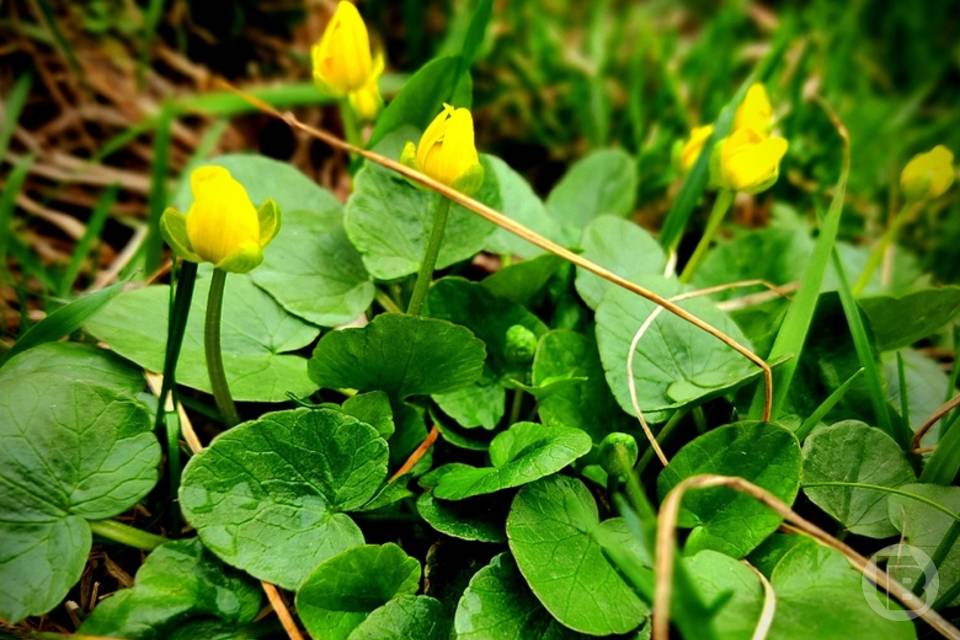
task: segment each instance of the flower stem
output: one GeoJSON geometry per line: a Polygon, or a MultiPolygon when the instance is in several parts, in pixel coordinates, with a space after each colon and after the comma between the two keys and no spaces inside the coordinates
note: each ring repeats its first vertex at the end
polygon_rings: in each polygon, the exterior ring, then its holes
{"type": "Polygon", "coordinates": [[[735,191],[724,189],[718,193],[712,210],[708,218],[707,225],[699,242],[680,275],[679,280],[685,283],[690,281],[708,249],[720,225],[733,202],[735,191]]]}
{"type": "Polygon", "coordinates": [[[426,247],[412,295],[406,312],[411,315],[419,315],[428,289],[431,283],[440,248],[443,238],[450,208],[450,202],[447,198],[441,197],[435,209],[432,230],[426,247]]]}
{"type": "Polygon", "coordinates": [[[228,426],[232,426],[239,422],[239,417],[228,387],[223,364],[220,338],[222,307],[224,288],[227,273],[220,269],[214,269],[208,296],[205,320],[204,335],[205,353],[209,377],[214,397],[218,408],[224,420],[228,426]]]}
{"type": "Polygon", "coordinates": [[[887,229],[871,250],[863,271],[853,286],[853,295],[859,295],[867,287],[875,271],[880,265],[888,248],[896,239],[899,229],[912,218],[919,207],[919,202],[905,206],[894,216],[887,229]]]}
{"type": "Polygon", "coordinates": [[[103,538],[128,546],[149,551],[169,540],[158,535],[141,530],[114,520],[89,521],[90,530],[95,534],[103,538]]]}

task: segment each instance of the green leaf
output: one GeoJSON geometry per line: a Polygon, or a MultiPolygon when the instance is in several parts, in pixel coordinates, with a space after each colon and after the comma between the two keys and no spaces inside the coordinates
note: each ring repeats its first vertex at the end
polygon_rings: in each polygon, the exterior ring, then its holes
{"type": "Polygon", "coordinates": [[[372,427],[338,411],[297,409],[266,414],[257,421],[247,422],[219,435],[206,449],[192,458],[184,471],[179,497],[185,518],[194,526],[205,545],[225,562],[288,589],[295,589],[315,564],[363,541],[362,532],[348,516],[338,512],[360,507],[376,493],[387,474],[387,444],[372,427]]]}
{"type": "Polygon", "coordinates": [[[407,640],[415,638],[417,640],[445,640],[448,636],[447,623],[443,604],[437,599],[427,596],[400,595],[392,599],[382,606],[372,611],[350,634],[348,640],[407,640]]]}
{"type": "MultiPolygon", "coordinates": [[[[820,640],[908,640],[916,638],[916,632],[910,620],[895,621],[880,615],[872,608],[865,596],[867,589],[875,589],[838,552],[806,540],[786,552],[778,562],[770,577],[777,599],[776,611],[770,634],[770,638],[797,639],[816,638],[820,640]]],[[[889,602],[889,597],[877,592],[876,604],[889,602]]]]}
{"type": "Polygon", "coordinates": [[[619,517],[600,523],[596,504],[586,486],[578,480],[558,475],[545,478],[523,488],[514,499],[506,526],[510,549],[520,571],[536,597],[559,622],[574,630],[593,635],[625,633],[637,628],[649,615],[649,610],[607,560],[592,533],[601,528],[609,535],[621,535],[624,546],[638,546],[619,517]]]}
{"type": "Polygon", "coordinates": [[[23,334],[13,347],[0,356],[0,364],[15,355],[40,344],[57,340],[72,333],[80,328],[88,319],[99,311],[122,291],[122,284],[118,283],[91,294],[84,295],[57,309],[33,326],[23,334]]]}
{"type": "MultiPolygon", "coordinates": [[[[665,268],[666,258],[660,245],[648,232],[632,222],[613,216],[605,215],[592,220],[583,230],[581,241],[584,257],[629,280],[635,281],[648,276],[662,274],[665,268]]],[[[617,286],[578,267],[575,284],[578,292],[589,307],[596,309],[607,292],[617,286]]]]}
{"type": "Polygon", "coordinates": [[[261,592],[258,584],[242,574],[223,565],[195,539],[168,542],[156,548],[139,568],[134,586],[117,592],[99,604],[77,631],[82,634],[144,640],[167,638],[169,633],[192,622],[212,616],[231,625],[240,625],[251,622],[260,610],[261,592]]]}
{"type": "Polygon", "coordinates": [[[4,514],[0,529],[0,584],[7,585],[0,593],[0,616],[12,624],[30,615],[41,615],[58,604],[81,575],[91,544],[91,532],[87,521],[113,517],[137,503],[156,483],[161,448],[151,431],[152,421],[144,407],[128,394],[94,384],[73,381],[40,369],[0,378],[0,456],[0,513],[4,514]]]}
{"type": "Polygon", "coordinates": [[[867,316],[879,351],[888,351],[911,345],[918,340],[931,335],[960,316],[960,285],[925,289],[909,293],[900,297],[888,296],[876,296],[858,299],[858,304],[867,316]]]}
{"type": "Polygon", "coordinates": [[[506,266],[488,276],[482,281],[483,285],[495,295],[529,307],[545,294],[545,290],[549,281],[560,269],[564,263],[562,259],[551,254],[547,254],[506,266]]]}
{"type": "MultiPolygon", "coordinates": [[[[227,277],[223,305],[223,320],[221,338],[227,381],[234,399],[240,401],[283,402],[288,400],[288,392],[300,397],[311,394],[316,388],[307,375],[305,358],[283,353],[300,349],[316,339],[318,329],[287,313],[268,295],[254,285],[247,274],[231,274],[227,277]]],[[[145,288],[121,293],[84,325],[87,332],[108,344],[113,351],[151,371],[161,371],[163,367],[170,295],[168,285],[145,288]]],[[[211,392],[203,344],[203,325],[211,270],[203,265],[199,271],[176,374],[177,383],[202,391],[211,392]]]]}
{"type": "Polygon", "coordinates": [[[327,559],[310,572],[298,590],[296,598],[296,609],[308,631],[313,637],[334,640],[345,638],[375,609],[385,604],[396,596],[414,594],[418,590],[421,572],[420,562],[408,556],[397,544],[389,543],[384,545],[367,545],[355,546],[327,559]]]}
{"type": "MultiPolygon", "coordinates": [[[[814,431],[806,440],[803,447],[803,473],[804,483],[839,481],[897,487],[916,480],[915,474],[896,442],[882,431],[855,420],[846,420],[814,431]]],[[[888,494],[878,490],[836,486],[804,487],[804,492],[809,499],[853,533],[874,538],[885,538],[895,535],[896,531],[888,519],[888,494]]]]}
{"type": "MultiPolygon", "coordinates": [[[[683,479],[700,474],[715,474],[741,477],[767,490],[787,504],[792,504],[798,492],[801,469],[801,455],[799,443],[791,432],[778,425],[759,422],[739,422],[714,429],[696,438],[681,449],[658,476],[657,487],[661,499],[683,479]]],[[[782,518],[753,498],[730,489],[721,487],[687,492],[684,497],[678,526],[692,529],[686,541],[686,553],[691,554],[704,549],[712,549],[739,558],[746,555],[778,528],[782,518]]]]}
{"type": "MultiPolygon", "coordinates": [[[[913,349],[908,348],[898,351],[903,357],[907,396],[911,421],[910,429],[914,431],[942,404],[950,392],[950,383],[948,377],[937,361],[913,349]]],[[[895,407],[900,407],[902,394],[895,353],[882,354],[882,361],[887,392],[888,403],[895,407]]],[[[937,441],[937,429],[932,429],[923,440],[923,445],[934,446],[937,441]]]]}
{"type": "MultiPolygon", "coordinates": [[[[438,200],[441,195],[417,187],[391,172],[368,164],[354,177],[354,190],[346,204],[344,224],[350,240],[363,256],[364,265],[375,278],[383,280],[397,279],[417,272],[424,253],[438,200]]],[[[458,205],[452,205],[436,267],[440,269],[470,258],[482,249],[495,226],[458,205]]],[[[489,167],[487,156],[480,156],[485,170],[483,183],[474,198],[496,209],[501,207],[496,173],[489,167]]]]}
{"type": "Polygon", "coordinates": [[[0,385],[8,380],[12,381],[18,378],[32,375],[61,378],[78,383],[90,383],[133,396],[143,389],[144,379],[141,371],[109,351],[88,345],[65,342],[51,342],[39,345],[17,355],[6,362],[0,369],[0,385]]]}
{"type": "MultiPolygon", "coordinates": [[[[374,147],[389,133],[405,125],[412,125],[423,130],[440,111],[444,102],[450,102],[460,83],[461,63],[461,56],[448,56],[434,59],[423,66],[406,81],[402,88],[378,118],[367,147],[374,147]]],[[[469,107],[469,104],[457,103],[456,107],[469,107]]]]}
{"type": "Polygon", "coordinates": [[[432,398],[444,413],[449,416],[464,428],[482,427],[489,430],[495,429],[504,415],[506,398],[504,385],[500,381],[492,379],[488,374],[480,380],[468,386],[453,391],[440,394],[434,394],[432,398]]]}
{"type": "Polygon", "coordinates": [[[585,637],[562,626],[546,611],[527,586],[509,553],[501,553],[494,557],[489,564],[474,574],[457,605],[454,624],[457,640],[500,640],[505,637],[527,640],[571,640],[585,637]]]}
{"type": "Polygon", "coordinates": [[[632,212],[635,205],[638,187],[636,166],[633,158],[623,150],[611,148],[595,150],[574,163],[549,194],[546,202],[547,210],[576,238],[576,232],[596,217],[603,215],[626,217],[632,212]]]}
{"type": "MultiPolygon", "coordinates": [[[[719,239],[717,243],[708,253],[696,273],[694,280],[697,286],[705,288],[744,280],[760,278],[777,286],[800,280],[813,250],[813,241],[804,227],[769,227],[754,230],[737,230],[731,239],[719,239]]],[[[743,294],[734,290],[720,296],[725,298],[743,294]]]]}
{"type": "MultiPolygon", "coordinates": [[[[551,216],[546,207],[523,176],[514,171],[506,162],[496,156],[487,156],[488,163],[487,167],[494,172],[499,188],[502,211],[509,217],[547,238],[562,243],[566,237],[557,221],[551,216]]],[[[485,246],[486,250],[494,253],[525,258],[530,258],[543,254],[543,250],[507,230],[497,227],[487,240],[485,246]]]]}
{"type": "Polygon", "coordinates": [[[751,640],[761,613],[764,596],[761,585],[756,575],[744,564],[716,551],[704,550],[682,560],[690,575],[693,583],[703,599],[714,612],[711,624],[718,637],[727,640],[751,640]]]}
{"type": "Polygon", "coordinates": [[[445,392],[469,385],[480,376],[485,355],[484,346],[468,329],[442,320],[389,313],[379,315],[365,327],[330,332],[319,341],[309,364],[310,377],[322,387],[385,391],[394,399],[402,399],[410,396],[445,392]]]}
{"type": "Polygon", "coordinates": [[[497,509],[498,501],[477,499],[457,502],[438,500],[429,491],[420,495],[416,503],[418,514],[435,530],[455,538],[471,541],[494,543],[501,543],[506,540],[503,528],[504,513],[502,509],[497,509]]]}
{"type": "MultiPolygon", "coordinates": [[[[927,503],[906,496],[891,495],[888,501],[890,520],[903,537],[903,542],[915,546],[932,557],[956,520],[927,503]]],[[[939,504],[956,514],[960,512],[960,487],[918,483],[902,485],[900,489],[939,504]]],[[[948,550],[942,562],[937,566],[940,594],[944,594],[960,582],[960,545],[953,544],[948,550]]],[[[888,568],[900,582],[909,586],[915,584],[923,567],[917,567],[904,563],[904,567],[888,568]]],[[[960,605],[960,595],[943,604],[950,606],[960,605]]]]}
{"type": "Polygon", "coordinates": [[[567,427],[553,427],[527,422],[518,422],[492,440],[489,449],[492,466],[480,468],[460,463],[453,463],[437,469],[438,481],[434,490],[435,497],[446,500],[460,500],[474,496],[492,493],[525,484],[559,471],[590,451],[592,443],[588,435],[580,429],[567,427]]]}
{"type": "MultiPolygon", "coordinates": [[[[637,345],[633,368],[639,406],[649,422],[660,422],[666,418],[669,411],[725,392],[757,375],[758,369],[739,354],[712,336],[668,312],[662,312],[637,345]]],[[[597,309],[596,333],[600,356],[610,388],[622,408],[632,415],[633,411],[628,389],[626,366],[629,348],[635,334],[649,315],[657,308],[655,304],[628,291],[618,288],[607,293],[597,309]]],[[[724,332],[748,348],[749,344],[733,321],[706,299],[695,298],[681,303],[682,307],[724,332]]],[[[675,281],[657,278],[644,281],[662,295],[673,295],[681,291],[675,281]]]]}
{"type": "Polygon", "coordinates": [[[608,433],[614,431],[632,431],[635,427],[635,421],[619,407],[604,379],[604,374],[595,342],[590,338],[574,332],[562,329],[549,332],[541,338],[533,363],[532,381],[535,386],[545,386],[551,381],[567,379],[575,380],[568,384],[556,384],[540,398],[537,407],[540,418],[545,425],[578,427],[588,432],[596,443],[608,433]]]}
{"type": "Polygon", "coordinates": [[[386,393],[379,391],[373,391],[352,396],[342,403],[342,411],[374,427],[382,438],[388,439],[394,432],[395,428],[392,406],[386,393]]]}

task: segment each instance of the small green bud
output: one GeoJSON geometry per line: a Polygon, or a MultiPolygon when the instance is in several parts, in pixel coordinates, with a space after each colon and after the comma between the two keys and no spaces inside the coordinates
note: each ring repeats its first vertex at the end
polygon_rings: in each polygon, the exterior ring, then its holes
{"type": "Polygon", "coordinates": [[[537,336],[529,329],[522,325],[511,325],[506,333],[506,347],[505,352],[507,360],[512,364],[523,365],[529,364],[533,359],[538,342],[537,336]]]}
{"type": "Polygon", "coordinates": [[[638,459],[638,446],[634,437],[628,434],[620,432],[612,432],[603,439],[598,448],[598,462],[611,477],[624,478],[631,472],[638,459]]]}

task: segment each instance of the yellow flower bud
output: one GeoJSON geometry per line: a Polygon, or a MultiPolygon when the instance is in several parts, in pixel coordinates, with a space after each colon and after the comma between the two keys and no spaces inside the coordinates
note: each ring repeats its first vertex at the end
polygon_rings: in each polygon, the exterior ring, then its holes
{"type": "Polygon", "coordinates": [[[360,119],[364,121],[373,121],[382,107],[382,100],[378,86],[378,79],[383,67],[382,58],[378,56],[379,64],[379,71],[375,68],[374,72],[371,76],[369,82],[360,89],[349,93],[348,97],[351,107],[360,119]]]}
{"type": "Polygon", "coordinates": [[[773,110],[767,93],[763,84],[755,83],[748,90],[742,102],[735,113],[733,129],[736,130],[749,128],[765,135],[770,133],[773,123],[773,110]]]}
{"type": "Polygon", "coordinates": [[[445,104],[442,111],[431,123],[424,132],[417,146],[409,141],[403,151],[400,161],[426,174],[438,181],[468,193],[475,192],[483,181],[483,171],[475,145],[472,115],[467,108],[458,108],[445,104]]]}
{"type": "Polygon", "coordinates": [[[956,171],[953,165],[954,155],[949,149],[942,145],[937,145],[931,151],[915,155],[903,169],[900,177],[901,189],[906,199],[912,201],[937,198],[948,190],[954,180],[956,171]]]}
{"type": "Polygon", "coordinates": [[[715,165],[715,181],[723,188],[746,193],[757,193],[770,187],[775,183],[779,175],[779,165],[788,148],[788,143],[784,138],[777,136],[765,136],[750,128],[736,130],[718,144],[718,151],[714,157],[715,165]]]}
{"type": "Polygon", "coordinates": [[[275,203],[268,199],[259,210],[255,208],[243,186],[223,167],[210,165],[195,169],[189,177],[194,200],[186,216],[172,208],[166,210],[161,219],[161,231],[167,241],[182,258],[195,262],[211,262],[218,268],[233,272],[246,272],[259,265],[263,258],[262,250],[276,234],[279,229],[280,213],[275,203]]]}
{"type": "Polygon", "coordinates": [[[703,147],[707,140],[713,132],[713,125],[705,125],[692,129],[690,137],[681,149],[679,156],[679,162],[681,169],[685,172],[690,171],[702,152],[703,147]]]}
{"type": "MultiPolygon", "coordinates": [[[[350,2],[342,0],[338,5],[319,42],[313,46],[311,53],[313,64],[313,74],[315,81],[336,96],[343,96],[362,89],[368,84],[377,66],[371,54],[369,38],[365,24],[355,6],[350,2]]],[[[379,65],[382,71],[382,60],[379,65]]]]}

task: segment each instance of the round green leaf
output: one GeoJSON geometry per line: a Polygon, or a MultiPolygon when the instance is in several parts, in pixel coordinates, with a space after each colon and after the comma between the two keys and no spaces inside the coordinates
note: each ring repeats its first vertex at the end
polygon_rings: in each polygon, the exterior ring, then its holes
{"type": "MultiPolygon", "coordinates": [[[[789,505],[798,493],[801,468],[800,446],[792,432],[777,425],[759,422],[740,422],[717,428],[702,435],[685,445],[671,460],[659,475],[657,487],[661,499],[683,479],[700,474],[715,474],[741,477],[765,489],[789,505]]],[[[777,529],[782,519],[754,498],[723,487],[686,492],[678,525],[692,530],[686,541],[686,551],[691,554],[704,549],[712,549],[738,558],[746,555],[777,529]]]]}
{"type": "MultiPolygon", "coordinates": [[[[0,479],[0,513],[4,513],[0,527],[0,585],[0,617],[13,623],[27,616],[43,614],[58,604],[80,577],[91,543],[91,533],[87,521],[108,518],[127,510],[149,492],[156,482],[161,449],[151,431],[152,421],[143,406],[129,395],[91,383],[69,380],[38,367],[29,373],[0,376],[0,479]]],[[[25,351],[19,358],[43,356],[51,350],[25,351]]],[[[15,368],[30,368],[12,359],[15,368]]]]}
{"type": "Polygon", "coordinates": [[[563,476],[552,476],[523,487],[513,501],[506,528],[510,549],[523,576],[537,598],[556,619],[571,629],[593,635],[625,633],[639,626],[648,616],[649,610],[606,559],[593,535],[599,528],[605,529],[604,536],[618,535],[626,546],[636,544],[619,518],[600,523],[596,504],[588,489],[581,481],[563,476]]]}
{"type": "MultiPolygon", "coordinates": [[[[605,215],[593,220],[584,228],[581,243],[584,257],[631,281],[654,275],[661,275],[664,271],[666,259],[660,244],[645,230],[632,222],[615,216],[605,215]]],[[[575,282],[577,291],[586,303],[594,310],[599,305],[605,293],[616,286],[578,267],[575,282]]]]}
{"type": "Polygon", "coordinates": [[[551,427],[531,422],[520,422],[514,424],[506,431],[499,434],[491,441],[489,449],[492,466],[479,468],[459,463],[449,464],[436,470],[438,480],[433,492],[437,498],[448,500],[460,500],[474,496],[492,493],[529,483],[559,471],[590,451],[592,444],[590,437],[581,429],[566,427],[551,427]]]}
{"type": "Polygon", "coordinates": [[[118,637],[140,640],[168,638],[168,633],[195,620],[211,616],[228,623],[239,625],[251,622],[260,610],[261,590],[256,582],[219,562],[197,539],[169,541],[156,548],[139,568],[134,587],[121,590],[99,604],[78,630],[81,634],[118,637]]]}
{"type": "MultiPolygon", "coordinates": [[[[723,393],[757,375],[759,371],[754,365],[714,337],[668,312],[662,312],[651,325],[637,345],[633,368],[639,406],[649,421],[658,422],[666,418],[670,410],[723,393]]],[[[618,287],[607,292],[597,310],[596,336],[600,355],[610,388],[622,408],[633,416],[633,411],[628,389],[626,363],[633,336],[657,306],[644,298],[618,287]]],[[[735,323],[708,300],[695,298],[679,303],[683,308],[714,326],[749,348],[749,343],[735,323]]],[[[675,281],[661,278],[649,278],[640,281],[662,295],[673,296],[682,290],[675,281]]]]}
{"type": "Polygon", "coordinates": [[[437,599],[427,596],[400,595],[392,599],[382,606],[372,611],[350,634],[348,640],[445,640],[447,636],[447,626],[443,604],[437,599]]]}
{"type": "Polygon", "coordinates": [[[546,611],[527,586],[509,553],[501,553],[494,557],[488,565],[481,569],[473,576],[458,603],[454,622],[457,640],[500,640],[504,638],[514,638],[528,640],[571,640],[585,636],[562,626],[546,611]]]}
{"type": "Polygon", "coordinates": [[[216,437],[209,447],[191,459],[184,472],[179,496],[185,518],[197,529],[202,542],[223,560],[259,578],[293,590],[316,564],[364,540],[358,526],[340,511],[358,508],[373,496],[385,478],[387,470],[387,444],[372,427],[338,411],[298,409],[267,414],[257,421],[244,423],[216,437]]]}
{"type": "MultiPolygon", "coordinates": [[[[803,483],[812,483],[836,481],[896,487],[916,480],[915,474],[896,442],[884,432],[855,420],[846,420],[815,431],[805,440],[803,447],[803,483]]],[[[837,520],[853,533],[874,538],[892,537],[897,532],[888,518],[888,494],[880,490],[838,486],[804,487],[804,492],[810,500],[837,520]]]]}
{"type": "MultiPolygon", "coordinates": [[[[400,278],[417,272],[432,228],[434,213],[441,195],[416,187],[390,171],[367,165],[354,176],[354,189],[346,205],[344,221],[347,235],[362,255],[367,270],[377,279],[388,280],[400,278]]],[[[440,269],[469,258],[482,250],[495,226],[458,205],[452,205],[436,267],[440,269]]],[[[496,209],[501,208],[496,172],[489,166],[489,160],[482,156],[481,161],[485,168],[484,182],[474,198],[496,209]]]]}
{"type": "Polygon", "coordinates": [[[419,496],[416,505],[419,515],[434,529],[455,538],[471,541],[498,543],[505,541],[503,526],[504,513],[502,509],[496,509],[496,503],[482,502],[478,500],[459,502],[438,501],[429,490],[419,496]]]}
{"type": "Polygon", "coordinates": [[[385,604],[396,596],[417,593],[422,569],[418,561],[410,557],[397,545],[389,543],[382,545],[361,545],[346,550],[319,564],[302,583],[296,597],[296,610],[307,629],[314,637],[334,640],[348,637],[351,631],[361,623],[371,611],[385,604]]]}
{"type": "Polygon", "coordinates": [[[717,637],[727,640],[751,640],[762,610],[764,595],[759,579],[746,565],[726,555],[710,550],[705,550],[682,560],[704,604],[709,608],[719,607],[711,621],[717,637]]]}
{"type": "MultiPolygon", "coordinates": [[[[523,176],[514,171],[507,163],[495,156],[487,156],[487,167],[495,173],[499,187],[502,210],[509,217],[549,239],[562,243],[565,239],[560,226],[549,214],[546,207],[523,176]]],[[[486,241],[485,249],[493,253],[530,258],[542,254],[543,250],[527,241],[501,228],[497,227],[486,241]]]]}
{"type": "Polygon", "coordinates": [[[546,203],[549,212],[566,227],[578,231],[593,219],[604,214],[625,217],[631,213],[636,202],[638,179],[635,161],[629,154],[620,149],[598,149],[578,160],[561,179],[549,194],[546,203]]]}
{"type": "Polygon", "coordinates": [[[485,355],[484,345],[467,329],[442,320],[390,313],[379,315],[366,327],[345,329],[328,333],[318,343],[309,364],[310,377],[322,387],[385,391],[397,400],[413,395],[440,393],[466,386],[480,377],[485,355]]]}
{"type": "MultiPolygon", "coordinates": [[[[226,375],[232,396],[239,401],[283,402],[288,400],[288,393],[306,397],[317,388],[308,378],[305,358],[282,353],[303,348],[315,339],[319,330],[287,312],[251,281],[248,274],[231,274],[226,278],[221,339],[226,375]]],[[[108,344],[113,351],[151,371],[162,371],[164,361],[170,293],[168,286],[152,286],[121,293],[85,324],[85,330],[108,344]]],[[[203,327],[211,270],[203,266],[199,272],[176,374],[178,383],[207,392],[211,391],[203,344],[203,327]]]]}
{"type": "Polygon", "coordinates": [[[60,378],[80,383],[91,383],[133,396],[144,388],[144,379],[141,370],[109,351],[89,345],[65,342],[50,342],[41,344],[13,357],[0,368],[0,384],[6,379],[13,379],[28,375],[54,375],[60,378]]]}

